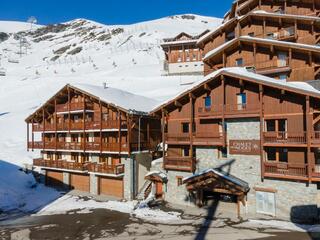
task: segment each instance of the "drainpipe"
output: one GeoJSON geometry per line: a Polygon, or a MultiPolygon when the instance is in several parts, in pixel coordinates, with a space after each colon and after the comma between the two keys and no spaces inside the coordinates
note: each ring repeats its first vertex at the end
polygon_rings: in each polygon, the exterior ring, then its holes
{"type": "Polygon", "coordinates": [[[141,138],[140,140],[141,136],[141,116],[139,116],[139,125],[138,140],[138,151],[141,152],[141,138]]]}

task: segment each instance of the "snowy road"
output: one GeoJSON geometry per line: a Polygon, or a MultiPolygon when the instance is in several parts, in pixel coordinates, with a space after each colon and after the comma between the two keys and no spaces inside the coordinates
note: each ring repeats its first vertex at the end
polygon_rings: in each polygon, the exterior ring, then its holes
{"type": "Polygon", "coordinates": [[[300,240],[317,239],[314,235],[313,239],[310,234],[303,232],[296,232],[285,230],[279,230],[265,226],[255,226],[246,222],[234,222],[227,218],[220,218],[213,220],[205,221],[205,219],[189,215],[183,216],[185,221],[167,224],[161,223],[152,223],[146,220],[138,219],[127,213],[123,213],[106,209],[95,209],[85,213],[73,210],[63,214],[49,215],[35,215],[0,224],[0,239],[24,240],[33,239],[37,240],[50,239],[149,239],[216,239],[230,240],[243,239],[281,239],[300,240]]]}

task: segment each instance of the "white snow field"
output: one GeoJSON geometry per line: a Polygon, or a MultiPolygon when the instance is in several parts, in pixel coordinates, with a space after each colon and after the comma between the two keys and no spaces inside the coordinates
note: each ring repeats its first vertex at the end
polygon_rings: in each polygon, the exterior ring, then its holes
{"type": "Polygon", "coordinates": [[[83,19],[77,19],[66,23],[44,27],[37,25],[30,31],[31,26],[27,23],[0,21],[0,211],[18,210],[28,212],[41,208],[60,196],[58,192],[42,185],[37,185],[31,174],[26,174],[18,170],[20,166],[32,163],[32,158],[39,156],[39,152],[27,152],[26,129],[24,119],[67,83],[74,84],[90,84],[102,87],[105,81],[109,87],[117,88],[160,101],[164,101],[188,87],[187,83],[192,83],[202,78],[198,76],[164,76],[162,71],[164,58],[164,54],[160,46],[162,39],[174,36],[183,31],[187,33],[196,35],[208,29],[213,30],[221,24],[221,19],[187,14],[164,18],[152,21],[123,26],[109,26],[83,19]]]}

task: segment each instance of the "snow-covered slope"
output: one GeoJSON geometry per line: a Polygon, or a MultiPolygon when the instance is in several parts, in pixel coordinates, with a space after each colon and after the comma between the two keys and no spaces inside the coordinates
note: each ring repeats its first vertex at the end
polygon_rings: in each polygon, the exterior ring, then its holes
{"type": "Polygon", "coordinates": [[[0,43],[1,67],[6,72],[6,76],[0,76],[1,85],[0,90],[0,159],[18,164],[30,163],[34,154],[26,152],[26,128],[24,119],[42,103],[51,96],[66,83],[88,83],[101,86],[104,81],[111,87],[119,88],[133,93],[160,100],[164,100],[184,88],[186,83],[197,81],[200,77],[190,76],[172,77],[162,76],[162,69],[164,57],[160,44],[163,38],[171,37],[183,31],[192,34],[198,34],[207,29],[214,29],[221,23],[221,19],[191,15],[179,15],[126,26],[108,26],[84,19],[77,19],[66,23],[43,27],[21,33],[16,33],[23,29],[24,23],[0,22],[0,30],[4,29],[11,33],[8,39],[0,43]]]}
{"type": "MultiPolygon", "coordinates": [[[[32,32],[30,24],[24,23],[0,21],[0,182],[3,182],[0,186],[0,209],[11,209],[19,206],[21,211],[25,205],[28,211],[30,199],[41,198],[45,195],[55,199],[57,192],[49,192],[41,187],[32,188],[34,180],[31,174],[27,175],[17,170],[19,166],[32,163],[32,157],[37,157],[39,152],[26,152],[26,126],[24,119],[42,104],[65,84],[91,84],[101,86],[105,81],[110,87],[119,88],[133,93],[160,100],[165,100],[188,86],[184,84],[198,81],[199,77],[192,76],[170,77],[162,75],[164,55],[160,47],[162,39],[174,36],[183,31],[192,34],[198,34],[207,29],[215,29],[223,20],[195,15],[180,15],[126,26],[109,26],[83,19],[78,19],[65,23],[52,26],[33,26],[32,32]],[[5,72],[5,76],[1,76],[5,72]]],[[[32,208],[40,207],[43,203],[39,200],[39,204],[32,205],[32,208]]]]}

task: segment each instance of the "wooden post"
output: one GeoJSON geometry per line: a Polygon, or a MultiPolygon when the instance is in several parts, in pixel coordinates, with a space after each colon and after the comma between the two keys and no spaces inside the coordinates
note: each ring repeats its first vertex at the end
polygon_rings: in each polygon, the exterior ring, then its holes
{"type": "Polygon", "coordinates": [[[70,108],[70,100],[71,102],[70,93],[70,88],[68,85],[67,89],[68,93],[68,126],[69,134],[70,134],[71,123],[70,108]]]}
{"type": "Polygon", "coordinates": [[[27,122],[27,151],[29,151],[29,122],[27,122]]]}
{"type": "Polygon", "coordinates": [[[222,74],[221,78],[222,90],[222,131],[223,137],[222,135],[223,139],[223,147],[226,147],[226,139],[225,122],[225,94],[226,96],[225,91],[225,78],[222,74]]]}
{"type": "Polygon", "coordinates": [[[132,124],[131,119],[129,114],[127,114],[127,127],[128,141],[127,140],[128,144],[128,148],[129,158],[131,154],[131,126],[132,124]]]}
{"type": "Polygon", "coordinates": [[[55,97],[54,104],[54,110],[55,108],[54,113],[55,130],[55,149],[57,152],[57,107],[56,109],[57,102],[55,97]]]}
{"type": "Polygon", "coordinates": [[[118,136],[119,140],[119,156],[121,156],[121,113],[119,109],[118,112],[118,118],[119,124],[118,122],[119,126],[118,136]]]}
{"type": "Polygon", "coordinates": [[[99,119],[100,123],[100,157],[101,159],[102,151],[102,105],[100,99],[99,101],[100,115],[99,119]]]}
{"type": "Polygon", "coordinates": [[[308,182],[311,183],[312,179],[312,172],[311,159],[312,155],[311,148],[311,134],[312,128],[311,130],[312,124],[312,123],[310,120],[310,97],[308,96],[306,96],[306,102],[305,100],[306,110],[305,114],[306,118],[305,120],[306,122],[307,140],[307,155],[308,173],[308,182]]]}
{"type": "Polygon", "coordinates": [[[83,154],[85,154],[86,148],[86,137],[85,126],[86,110],[86,106],[85,102],[86,98],[85,94],[83,94],[83,144],[82,142],[83,146],[83,154]]]}
{"type": "Polygon", "coordinates": [[[263,38],[266,38],[266,20],[267,19],[263,18],[263,38]]]}
{"type": "Polygon", "coordinates": [[[293,49],[289,48],[289,65],[290,69],[292,65],[292,50],[293,49]]]}
{"type": "Polygon", "coordinates": [[[165,168],[165,147],[166,143],[165,139],[166,141],[165,134],[165,109],[162,109],[162,119],[161,117],[162,121],[162,146],[163,150],[162,148],[163,154],[163,168],[165,168]]]}
{"type": "Polygon", "coordinates": [[[192,164],[192,172],[196,171],[195,170],[195,165],[193,157],[193,139],[194,115],[194,105],[192,93],[189,93],[190,105],[190,123],[189,128],[190,146],[190,153],[192,164]]]}
{"type": "Polygon", "coordinates": [[[147,147],[150,151],[150,119],[147,119],[147,147]]]}
{"type": "Polygon", "coordinates": [[[257,50],[257,46],[255,42],[253,45],[254,50],[253,53],[253,58],[254,66],[257,67],[256,65],[257,61],[256,62],[257,56],[256,58],[257,50]]]}
{"type": "Polygon", "coordinates": [[[226,54],[223,50],[223,66],[225,69],[226,65],[226,54]]]}
{"type": "Polygon", "coordinates": [[[42,108],[43,120],[43,134],[42,132],[43,136],[42,138],[43,142],[43,151],[45,148],[45,124],[46,126],[45,121],[45,113],[44,108],[42,108]]]}
{"type": "Polygon", "coordinates": [[[34,119],[32,119],[32,151],[34,151],[34,119]]]}
{"type": "Polygon", "coordinates": [[[264,130],[264,116],[263,118],[264,113],[264,109],[263,92],[263,87],[260,83],[259,88],[259,94],[260,112],[260,149],[261,173],[261,180],[263,183],[264,179],[265,170],[264,161],[264,130]]]}

